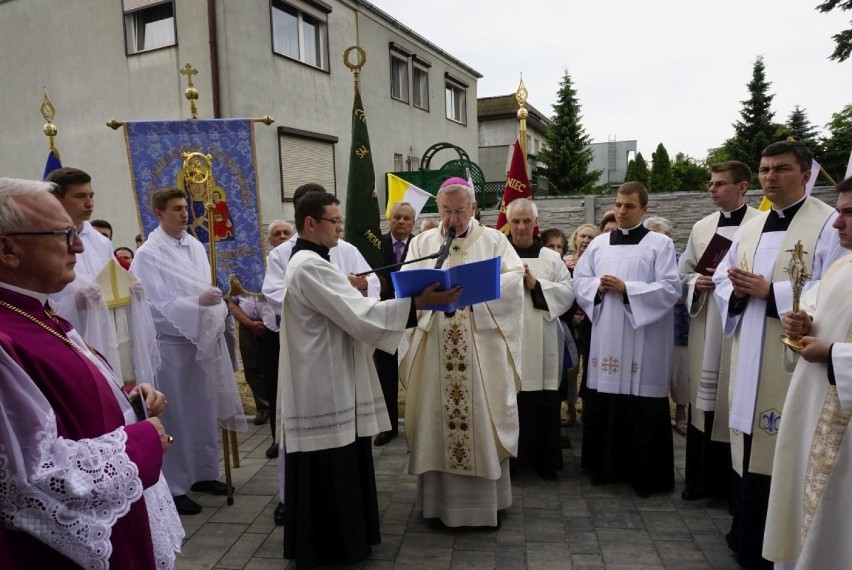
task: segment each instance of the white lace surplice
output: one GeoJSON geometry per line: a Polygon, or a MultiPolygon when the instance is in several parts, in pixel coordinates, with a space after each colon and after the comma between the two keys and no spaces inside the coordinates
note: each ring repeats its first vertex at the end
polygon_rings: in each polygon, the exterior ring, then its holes
{"type": "MultiPolygon", "coordinates": [[[[0,351],[0,401],[4,402],[0,410],[0,514],[6,527],[27,532],[85,568],[107,568],[112,549],[110,541],[111,529],[117,520],[128,512],[132,503],[144,496],[147,505],[156,560],[158,568],[172,568],[185,535],[163,476],[156,484],[143,491],[137,468],[125,452],[126,434],[122,427],[96,438],[73,441],[58,436],[55,416],[47,400],[29,377],[5,351],[0,351]],[[35,438],[37,445],[30,445],[35,438]]],[[[134,417],[128,401],[112,386],[126,419],[134,417]]]]}

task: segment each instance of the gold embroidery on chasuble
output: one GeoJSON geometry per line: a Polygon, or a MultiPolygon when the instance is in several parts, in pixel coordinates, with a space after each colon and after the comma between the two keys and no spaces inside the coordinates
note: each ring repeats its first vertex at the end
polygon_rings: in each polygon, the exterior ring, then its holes
{"type": "Polygon", "coordinates": [[[474,471],[474,459],[472,455],[473,420],[471,394],[472,385],[471,378],[471,360],[468,347],[468,329],[465,325],[465,311],[457,311],[453,317],[444,320],[442,333],[441,368],[441,376],[443,401],[442,405],[447,471],[467,473],[474,471]]]}
{"type": "MultiPolygon", "coordinates": [[[[802,527],[799,549],[803,546],[823,493],[836,461],[849,421],[852,416],[852,410],[841,410],[836,386],[829,385],[825,399],[816,427],[811,447],[805,479],[804,508],[802,527]]],[[[852,326],[846,336],[846,342],[852,342],[852,326]]]]}

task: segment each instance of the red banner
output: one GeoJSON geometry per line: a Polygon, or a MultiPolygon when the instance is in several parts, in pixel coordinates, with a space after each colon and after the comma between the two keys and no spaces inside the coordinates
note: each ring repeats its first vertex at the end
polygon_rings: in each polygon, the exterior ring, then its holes
{"type": "Polygon", "coordinates": [[[509,231],[506,215],[506,208],[511,202],[517,198],[527,198],[532,199],[531,191],[524,158],[519,142],[514,144],[512,157],[506,183],[504,189],[504,194],[500,204],[499,212],[495,227],[499,230],[508,235],[509,231]]]}

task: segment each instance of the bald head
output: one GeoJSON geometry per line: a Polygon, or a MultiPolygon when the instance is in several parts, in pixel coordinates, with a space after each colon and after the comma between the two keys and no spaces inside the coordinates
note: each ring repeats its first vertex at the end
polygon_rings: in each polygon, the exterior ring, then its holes
{"type": "Polygon", "coordinates": [[[294,229],[292,225],[286,221],[282,220],[274,220],[269,225],[269,235],[268,237],[271,248],[275,248],[282,243],[290,239],[294,233],[294,229]]]}

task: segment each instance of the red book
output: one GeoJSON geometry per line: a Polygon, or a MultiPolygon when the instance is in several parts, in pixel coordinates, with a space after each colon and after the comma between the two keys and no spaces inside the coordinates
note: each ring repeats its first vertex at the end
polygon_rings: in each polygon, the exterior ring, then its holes
{"type": "Polygon", "coordinates": [[[731,246],[732,241],[716,232],[696,265],[694,271],[702,275],[708,276],[712,276],[713,272],[720,262],[723,260],[731,246]]]}

